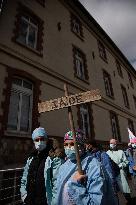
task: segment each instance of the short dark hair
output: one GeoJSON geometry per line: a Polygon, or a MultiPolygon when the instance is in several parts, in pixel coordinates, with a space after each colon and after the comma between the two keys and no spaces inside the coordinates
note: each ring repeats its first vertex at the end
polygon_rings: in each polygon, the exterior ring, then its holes
{"type": "Polygon", "coordinates": [[[87,139],[86,144],[90,144],[91,145],[95,148],[98,148],[99,146],[96,141],[97,140],[92,139],[94,140],[88,140],[87,139]]]}

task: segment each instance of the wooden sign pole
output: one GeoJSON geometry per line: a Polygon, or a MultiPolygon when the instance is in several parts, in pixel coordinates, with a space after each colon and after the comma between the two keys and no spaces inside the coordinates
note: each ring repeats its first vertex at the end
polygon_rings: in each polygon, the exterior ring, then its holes
{"type": "Polygon", "coordinates": [[[68,95],[68,89],[66,84],[64,84],[64,86],[65,96],[55,99],[51,99],[51,100],[38,103],[38,109],[39,113],[40,113],[57,110],[59,109],[68,108],[68,113],[70,125],[70,128],[73,134],[74,140],[74,144],[76,155],[77,164],[79,173],[82,174],[83,174],[79,153],[78,145],[76,141],[75,129],[74,124],[72,112],[71,106],[78,105],[78,104],[87,103],[93,101],[100,100],[101,98],[100,92],[97,88],[97,90],[92,90],[77,94],[73,95],[68,95]]]}
{"type": "MultiPolygon", "coordinates": [[[[72,111],[71,107],[68,107],[68,114],[70,126],[71,132],[72,130],[74,140],[74,144],[76,155],[77,164],[79,173],[82,174],[83,174],[81,163],[79,153],[78,145],[76,139],[75,135],[76,136],[75,130],[73,117],[72,112],[72,111]]],[[[64,84],[65,97],[66,96],[70,95],[68,93],[68,89],[66,84],[64,84]]]]}

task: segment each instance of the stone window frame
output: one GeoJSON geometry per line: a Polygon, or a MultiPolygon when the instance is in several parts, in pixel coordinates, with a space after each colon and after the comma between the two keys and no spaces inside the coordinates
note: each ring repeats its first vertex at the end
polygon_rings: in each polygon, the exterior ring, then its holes
{"type": "Polygon", "coordinates": [[[84,39],[83,30],[83,26],[79,18],[72,13],[71,14],[71,19],[70,17],[71,21],[70,19],[71,27],[71,31],[78,37],[83,41],[84,39]],[[74,20],[76,25],[77,23],[78,28],[77,32],[74,28],[74,26],[73,22],[74,20]]]}
{"type": "Polygon", "coordinates": [[[124,85],[121,84],[122,95],[123,97],[124,104],[126,108],[130,109],[130,106],[128,98],[127,91],[124,85]]]}
{"type": "Polygon", "coordinates": [[[110,97],[110,98],[114,99],[114,93],[112,85],[111,77],[109,73],[103,69],[103,77],[105,88],[106,96],[110,97]]]}
{"type": "Polygon", "coordinates": [[[18,3],[17,14],[16,13],[15,25],[14,27],[12,41],[16,43],[33,52],[40,56],[43,56],[43,44],[44,28],[44,21],[41,19],[32,11],[27,7],[20,3],[18,3]],[[18,40],[20,28],[20,24],[22,16],[23,17],[27,17],[33,21],[31,22],[35,22],[35,25],[36,23],[38,29],[37,30],[37,37],[36,42],[37,40],[36,47],[37,48],[34,48],[18,40]]]}
{"type": "Polygon", "coordinates": [[[33,83],[29,80],[28,79],[16,76],[14,76],[12,81],[11,94],[10,98],[14,99],[14,102],[17,98],[18,100],[16,106],[17,110],[16,110],[16,114],[14,117],[14,119],[17,119],[16,121],[16,125],[15,123],[13,128],[13,120],[12,118],[13,114],[12,110],[14,110],[14,114],[15,113],[15,109],[12,109],[11,109],[9,104],[9,108],[8,119],[7,127],[7,131],[12,132],[20,132],[29,133],[31,132],[32,116],[33,97],[33,83]],[[22,110],[23,106],[23,97],[25,96],[29,97],[29,102],[28,106],[29,112],[27,113],[29,113],[25,121],[26,122],[28,123],[28,130],[23,130],[23,126],[21,129],[22,110]],[[15,97],[17,96],[18,98],[15,97]],[[15,117],[16,115],[16,118],[15,117]]]}
{"type": "Polygon", "coordinates": [[[120,62],[116,59],[116,65],[118,73],[121,78],[123,78],[123,74],[120,62]]]}
{"type": "Polygon", "coordinates": [[[79,79],[87,83],[89,83],[89,79],[87,65],[86,55],[83,53],[83,51],[76,46],[74,45],[72,45],[73,47],[72,51],[73,49],[73,58],[74,72],[74,76],[79,79]],[[77,52],[81,57],[81,59],[83,63],[83,68],[84,76],[79,76],[77,70],[78,72],[76,64],[76,56],[77,52]]]}
{"type": "Polygon", "coordinates": [[[120,131],[119,122],[118,118],[117,113],[111,110],[109,111],[110,115],[111,126],[112,136],[112,137],[119,141],[120,142],[121,142],[121,138],[120,131]],[[114,128],[114,124],[115,122],[115,126],[114,128]]]}
{"type": "MultiPolygon", "coordinates": [[[[7,135],[7,126],[8,120],[9,106],[11,93],[12,81],[14,77],[14,76],[18,76],[18,77],[27,79],[33,83],[33,100],[32,117],[32,124],[30,133],[34,129],[39,126],[38,118],[40,115],[38,112],[38,102],[40,102],[39,97],[41,93],[40,87],[41,83],[41,81],[32,75],[27,72],[26,72],[23,70],[19,70],[15,68],[10,68],[12,67],[7,66],[7,77],[5,78],[5,82],[6,86],[4,90],[3,91],[4,100],[1,104],[1,106],[3,110],[3,115],[0,116],[0,120],[2,125],[0,131],[1,134],[3,135],[7,135]]],[[[18,134],[14,132],[13,134],[17,136],[18,138],[18,134]]]]}
{"type": "Polygon", "coordinates": [[[106,48],[105,47],[103,43],[99,40],[97,41],[98,43],[99,56],[107,63],[108,63],[107,58],[106,48]]]}

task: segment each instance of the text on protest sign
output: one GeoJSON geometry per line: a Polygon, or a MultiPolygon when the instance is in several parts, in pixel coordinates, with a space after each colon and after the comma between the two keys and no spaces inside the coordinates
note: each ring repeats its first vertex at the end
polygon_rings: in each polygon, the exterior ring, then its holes
{"type": "Polygon", "coordinates": [[[71,106],[79,104],[86,103],[92,101],[100,100],[101,98],[100,92],[97,88],[97,90],[93,90],[77,94],[73,95],[71,95],[55,99],[39,103],[38,102],[38,107],[39,113],[50,111],[57,109],[61,109],[62,108],[71,106]]]}

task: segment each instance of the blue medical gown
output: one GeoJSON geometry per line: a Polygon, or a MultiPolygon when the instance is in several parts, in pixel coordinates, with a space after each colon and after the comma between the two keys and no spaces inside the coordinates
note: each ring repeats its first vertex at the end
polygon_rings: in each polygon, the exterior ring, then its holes
{"type": "Polygon", "coordinates": [[[114,199],[114,192],[112,187],[110,178],[106,173],[101,164],[97,159],[91,156],[88,155],[83,158],[81,162],[82,166],[82,168],[87,177],[86,183],[81,183],[72,179],[72,177],[77,170],[77,166],[75,161],[70,161],[69,159],[60,167],[57,179],[57,190],[56,201],[56,205],[108,205],[108,204],[112,205],[116,205],[117,203],[114,199]],[[70,204],[67,199],[67,194],[72,199],[70,204]]]}

